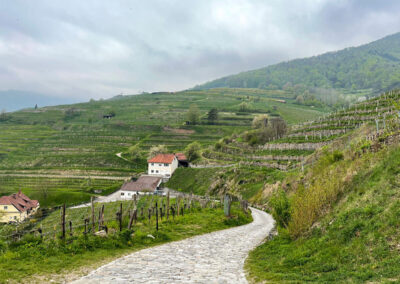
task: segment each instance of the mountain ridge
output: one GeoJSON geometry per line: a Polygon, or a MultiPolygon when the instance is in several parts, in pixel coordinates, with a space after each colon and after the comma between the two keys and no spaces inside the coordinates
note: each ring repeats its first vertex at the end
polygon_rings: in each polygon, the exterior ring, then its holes
{"type": "Polygon", "coordinates": [[[350,47],[337,51],[333,51],[312,57],[296,59],[276,64],[223,77],[194,87],[194,89],[207,89],[224,87],[233,88],[282,89],[288,86],[292,86],[300,84],[311,88],[315,87],[331,89],[361,90],[370,89],[372,93],[378,93],[385,90],[400,86],[400,33],[396,33],[366,44],[355,47],[350,47]]]}

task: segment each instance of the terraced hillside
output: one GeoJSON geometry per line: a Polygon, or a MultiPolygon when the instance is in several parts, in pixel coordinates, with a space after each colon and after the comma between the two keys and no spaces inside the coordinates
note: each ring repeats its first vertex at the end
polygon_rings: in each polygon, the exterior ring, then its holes
{"type": "Polygon", "coordinates": [[[296,105],[290,95],[282,91],[275,92],[251,89],[217,89],[205,91],[189,91],[174,93],[157,93],[132,96],[120,96],[110,100],[24,110],[8,114],[0,119],[0,177],[5,176],[0,184],[0,193],[4,194],[14,192],[22,188],[30,197],[39,199],[42,204],[57,204],[58,198],[50,199],[52,195],[63,192],[63,198],[74,203],[80,200],[84,201],[96,192],[106,193],[120,185],[122,180],[145,170],[148,150],[153,146],[165,144],[170,152],[181,151],[191,142],[198,141],[204,148],[212,145],[221,138],[248,130],[254,117],[261,113],[281,116],[290,123],[314,119],[328,110],[296,105]],[[186,125],[188,108],[192,105],[196,105],[200,113],[200,122],[196,125],[186,125]],[[140,150],[140,158],[134,160],[127,154],[129,147],[137,145],[140,150]],[[210,125],[206,115],[213,108],[217,108],[219,118],[210,125]],[[64,195],[67,190],[84,193],[78,198],[79,194],[64,195]],[[47,178],[47,185],[43,187],[44,181],[35,177],[47,178]],[[108,183],[104,185],[98,181],[108,179],[108,183]],[[122,158],[117,156],[116,153],[122,153],[122,158]],[[281,103],[282,98],[287,103],[281,103]]]}
{"type": "Polygon", "coordinates": [[[277,188],[284,179],[313,161],[309,156],[315,151],[333,142],[363,125],[368,124],[378,127],[380,133],[390,125],[397,116],[397,111],[394,102],[400,99],[400,91],[390,91],[378,97],[355,105],[349,108],[338,111],[311,121],[292,125],[287,133],[281,137],[272,137],[267,143],[259,145],[251,145],[245,141],[246,133],[222,139],[216,144],[206,148],[203,152],[204,160],[208,163],[231,166],[227,168],[217,167],[213,170],[205,169],[179,169],[173,178],[169,181],[168,185],[174,188],[179,188],[184,191],[196,191],[203,194],[215,194],[219,192],[228,190],[254,202],[265,203],[273,190],[277,188]]]}
{"type": "MultiPolygon", "coordinates": [[[[313,163],[287,177],[282,183],[270,196],[268,206],[278,224],[278,234],[274,239],[263,244],[251,253],[247,261],[248,276],[255,282],[266,283],[325,283],[329,282],[340,283],[396,283],[400,281],[399,250],[400,235],[398,230],[400,211],[399,195],[400,143],[400,124],[397,118],[387,122],[386,129],[377,133],[374,123],[365,125],[315,153],[312,157],[313,163]]],[[[374,102],[363,105],[376,107],[374,102]]]]}

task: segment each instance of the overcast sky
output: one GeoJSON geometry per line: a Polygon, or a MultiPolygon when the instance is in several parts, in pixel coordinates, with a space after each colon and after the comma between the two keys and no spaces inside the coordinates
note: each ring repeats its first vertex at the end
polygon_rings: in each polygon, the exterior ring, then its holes
{"type": "Polygon", "coordinates": [[[32,91],[57,96],[78,98],[84,100],[91,98],[107,98],[120,93],[131,94],[146,91],[172,91],[185,89],[212,79],[300,57],[305,57],[350,46],[360,45],[400,31],[400,1],[396,0],[196,0],[129,0],[95,0],[47,0],[0,0],[0,90],[14,89],[32,91]]]}

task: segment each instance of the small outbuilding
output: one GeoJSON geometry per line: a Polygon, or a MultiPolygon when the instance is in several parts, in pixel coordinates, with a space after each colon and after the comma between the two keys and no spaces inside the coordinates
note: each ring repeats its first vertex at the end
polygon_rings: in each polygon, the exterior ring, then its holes
{"type": "Polygon", "coordinates": [[[178,166],[181,167],[188,167],[189,165],[189,161],[187,159],[185,154],[183,153],[176,153],[175,155],[178,161],[178,166]]]}
{"type": "Polygon", "coordinates": [[[150,176],[142,176],[136,181],[131,181],[127,182],[122,186],[120,190],[122,200],[123,199],[129,199],[133,198],[134,195],[150,195],[156,193],[162,181],[162,177],[150,176]]]}

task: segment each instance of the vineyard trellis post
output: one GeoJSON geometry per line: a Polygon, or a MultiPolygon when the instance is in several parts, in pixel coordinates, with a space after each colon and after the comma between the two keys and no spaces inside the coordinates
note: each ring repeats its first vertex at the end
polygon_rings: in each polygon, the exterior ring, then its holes
{"type": "Polygon", "coordinates": [[[66,207],[65,202],[62,207],[61,217],[61,221],[62,235],[61,237],[64,241],[65,237],[65,213],[66,207]]]}
{"type": "Polygon", "coordinates": [[[91,196],[91,215],[92,227],[92,231],[93,235],[95,231],[95,219],[94,204],[94,198],[95,197],[91,196]]]}
{"type": "Polygon", "coordinates": [[[166,219],[169,220],[170,203],[170,192],[168,189],[167,196],[167,202],[166,209],[167,207],[166,211],[167,209],[166,214],[166,219]]]}
{"type": "Polygon", "coordinates": [[[156,200],[156,230],[158,231],[159,226],[158,222],[159,224],[158,216],[159,218],[158,209],[158,203],[156,200]]]}

